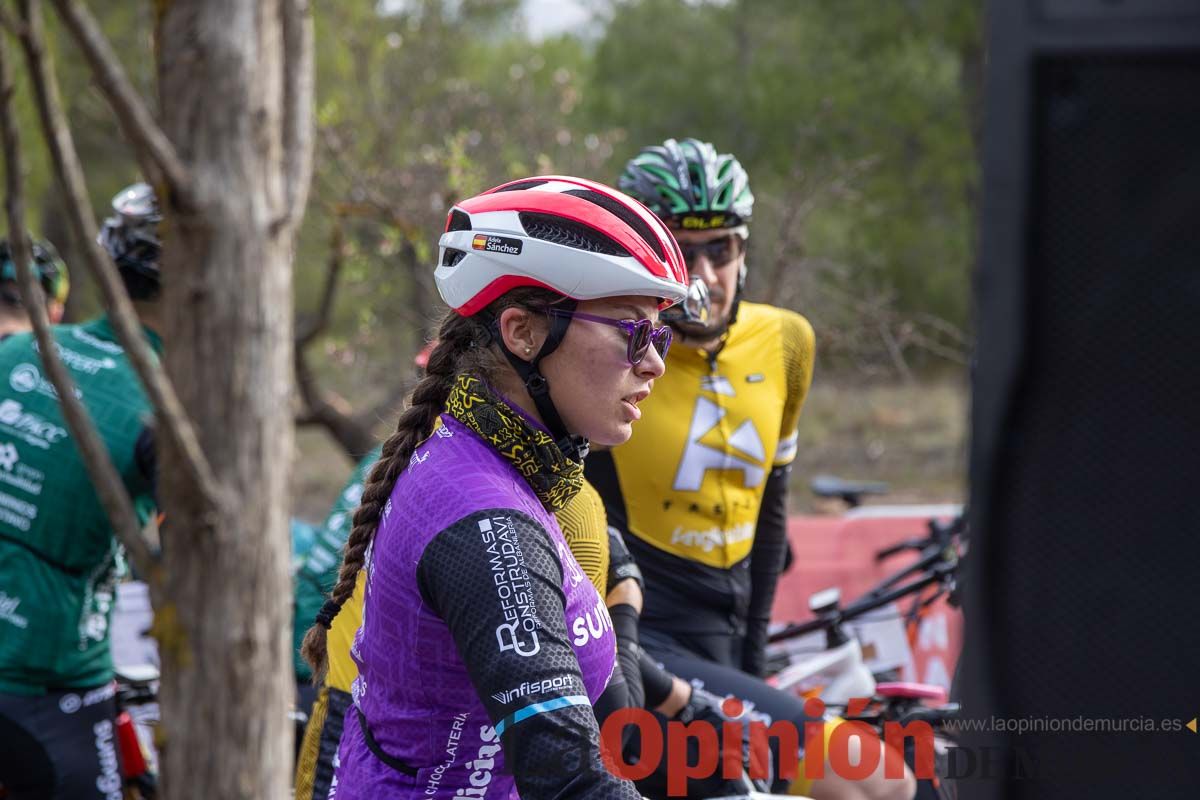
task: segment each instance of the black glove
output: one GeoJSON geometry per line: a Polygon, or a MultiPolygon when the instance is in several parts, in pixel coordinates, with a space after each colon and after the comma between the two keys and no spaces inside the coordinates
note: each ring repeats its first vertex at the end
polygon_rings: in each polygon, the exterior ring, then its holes
{"type": "Polygon", "coordinates": [[[606,591],[611,591],[617,584],[626,579],[633,578],[637,583],[640,589],[644,592],[644,580],[639,568],[629,551],[620,532],[614,526],[608,526],[609,548],[609,565],[606,591]]]}
{"type": "MultiPolygon", "coordinates": [[[[694,685],[687,705],[676,714],[676,720],[686,724],[698,721],[711,725],[718,734],[718,740],[723,746],[723,723],[731,721],[740,722],[743,775],[731,780],[722,777],[722,760],[718,754],[716,771],[708,778],[690,781],[688,787],[688,796],[713,797],[747,794],[749,789],[762,792],[769,792],[773,779],[773,767],[769,753],[765,753],[766,763],[758,770],[753,770],[753,774],[762,774],[762,778],[751,779],[750,721],[744,712],[735,718],[726,714],[724,708],[725,699],[694,685]]],[[[699,763],[698,742],[693,738],[689,738],[688,763],[699,763]]]]}
{"type": "Polygon", "coordinates": [[[746,632],[742,642],[741,670],[759,679],[766,677],[767,661],[767,655],[766,648],[769,631],[769,620],[757,619],[751,619],[746,622],[746,632]]]}

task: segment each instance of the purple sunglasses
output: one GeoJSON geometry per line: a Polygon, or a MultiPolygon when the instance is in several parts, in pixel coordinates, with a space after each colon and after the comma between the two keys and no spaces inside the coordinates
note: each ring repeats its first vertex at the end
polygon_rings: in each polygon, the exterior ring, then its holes
{"type": "Polygon", "coordinates": [[[665,359],[672,340],[672,329],[665,324],[655,328],[649,319],[642,319],[634,321],[617,319],[551,307],[546,309],[547,313],[556,316],[582,320],[602,324],[621,329],[627,336],[627,357],[631,365],[638,365],[642,360],[652,344],[661,358],[665,359]]]}

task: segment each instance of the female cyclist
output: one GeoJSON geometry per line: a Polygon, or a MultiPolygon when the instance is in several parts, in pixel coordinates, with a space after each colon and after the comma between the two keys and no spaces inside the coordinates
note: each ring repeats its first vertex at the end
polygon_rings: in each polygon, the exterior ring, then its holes
{"type": "Polygon", "coordinates": [[[609,187],[573,178],[543,177],[509,183],[458,204],[450,212],[434,280],[449,307],[423,378],[368,478],[332,596],[305,640],[305,654],[318,673],[325,667],[325,630],[352,592],[360,567],[367,571],[363,621],[351,650],[358,668],[331,797],[505,797],[639,797],[632,784],[610,774],[600,762],[599,736],[591,704],[601,695],[614,665],[613,629],[603,601],[570,552],[553,516],[579,489],[587,440],[611,446],[628,440],[642,401],[662,372],[671,329],[656,325],[658,310],[684,299],[688,285],[681,255],[667,228],[641,205],[609,187]]]}

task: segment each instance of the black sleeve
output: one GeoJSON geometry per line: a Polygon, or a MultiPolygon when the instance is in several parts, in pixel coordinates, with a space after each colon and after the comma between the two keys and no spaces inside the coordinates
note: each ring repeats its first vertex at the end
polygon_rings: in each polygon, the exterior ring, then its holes
{"type": "Polygon", "coordinates": [[[766,660],[765,649],[771,613],[779,575],[783,568],[787,550],[787,491],[790,466],[782,466],[772,469],[765,486],[750,557],[751,594],[747,616],[747,631],[743,646],[742,670],[761,678],[765,672],[766,660]]]}
{"type": "MultiPolygon", "coordinates": [[[[597,719],[602,722],[614,711],[623,708],[641,708],[644,704],[644,694],[639,663],[640,644],[638,630],[639,612],[629,603],[619,603],[608,608],[617,644],[618,669],[614,673],[609,686],[596,705],[597,719]]],[[[644,586],[641,575],[620,534],[615,528],[609,526],[607,530],[609,546],[609,566],[607,582],[607,589],[610,593],[615,586],[632,577],[640,587],[644,586]]],[[[624,737],[627,743],[633,731],[626,727],[624,737]]]]}
{"type": "Polygon", "coordinates": [[[599,729],[585,690],[578,662],[570,645],[565,618],[561,564],[546,531],[533,519],[512,509],[495,509],[472,514],[439,533],[423,552],[417,571],[420,592],[426,604],[447,623],[473,684],[501,738],[507,766],[522,798],[573,798],[639,800],[633,784],[615,777],[602,766],[599,748],[599,729]]]}
{"type": "Polygon", "coordinates": [[[648,654],[643,649],[639,653],[639,664],[645,698],[644,703],[646,708],[655,709],[667,699],[673,688],[673,676],[662,667],[648,654]]]}
{"type": "MultiPolygon", "coordinates": [[[[618,664],[604,692],[595,704],[596,719],[602,724],[610,714],[623,708],[643,708],[645,700],[640,669],[640,644],[638,638],[638,613],[632,605],[622,603],[609,608],[617,643],[617,654],[618,664]]],[[[628,746],[634,731],[633,726],[623,726],[622,731],[622,749],[628,746]]]]}

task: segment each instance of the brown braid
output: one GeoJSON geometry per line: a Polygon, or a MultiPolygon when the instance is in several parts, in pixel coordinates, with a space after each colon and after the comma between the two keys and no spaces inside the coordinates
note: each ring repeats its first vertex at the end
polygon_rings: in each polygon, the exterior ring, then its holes
{"type": "MultiPolygon", "coordinates": [[[[473,343],[488,341],[488,333],[480,317],[463,317],[450,310],[443,319],[437,335],[438,344],[430,353],[425,376],[412,391],[405,411],[400,415],[395,432],[383,443],[380,457],[368,475],[360,502],[353,518],[353,527],[345,545],[338,579],[330,594],[330,599],[318,620],[306,633],[301,648],[302,655],[313,671],[314,684],[323,682],[327,666],[327,642],[328,624],[353,593],[359,571],[364,565],[366,551],[374,537],[384,507],[400,474],[407,465],[416,448],[430,433],[445,405],[457,375],[466,372],[489,380],[500,369],[507,369],[495,347],[472,347],[473,343]]],[[[542,289],[515,289],[496,301],[488,310],[495,317],[505,308],[514,306],[541,308],[562,298],[542,289]]]]}

